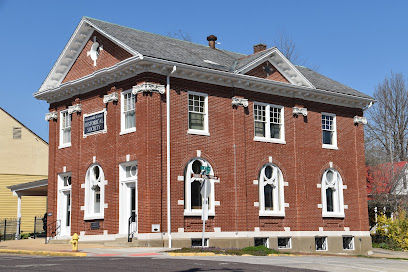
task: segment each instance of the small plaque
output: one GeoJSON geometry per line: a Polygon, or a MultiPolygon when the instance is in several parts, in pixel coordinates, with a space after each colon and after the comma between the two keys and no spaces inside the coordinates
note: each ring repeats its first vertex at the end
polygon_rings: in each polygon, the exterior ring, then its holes
{"type": "Polygon", "coordinates": [[[100,229],[100,225],[99,222],[92,222],[91,225],[91,230],[99,230],[100,229]]]}
{"type": "Polygon", "coordinates": [[[89,115],[84,117],[84,136],[89,135],[105,131],[105,112],[100,112],[95,114],[89,115]]]}

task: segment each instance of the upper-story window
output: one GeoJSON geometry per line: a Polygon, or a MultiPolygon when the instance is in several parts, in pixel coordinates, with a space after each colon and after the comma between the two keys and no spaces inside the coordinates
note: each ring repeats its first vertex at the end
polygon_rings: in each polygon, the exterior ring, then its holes
{"type": "Polygon", "coordinates": [[[135,118],[135,96],[132,92],[132,90],[128,90],[121,93],[121,132],[122,134],[132,132],[136,130],[135,123],[136,119],[135,118]]]}
{"type": "Polygon", "coordinates": [[[285,216],[284,205],[284,185],[283,176],[281,170],[274,164],[269,163],[263,166],[259,174],[259,216],[285,216]]]}
{"type": "Polygon", "coordinates": [[[285,143],[284,122],[284,107],[276,105],[272,105],[260,103],[254,103],[254,140],[258,141],[262,141],[278,143],[285,143]]]}
{"type": "Polygon", "coordinates": [[[65,111],[61,111],[60,116],[60,148],[71,146],[71,120],[72,116],[73,115],[69,114],[68,110],[63,110],[65,111]]]}
{"type": "Polygon", "coordinates": [[[194,134],[209,135],[208,128],[208,95],[200,93],[193,92],[189,92],[188,95],[188,133],[194,134]]]}
{"type": "Polygon", "coordinates": [[[326,113],[322,113],[322,143],[323,141],[322,147],[325,148],[333,149],[337,149],[337,142],[336,121],[336,115],[334,114],[326,113]]]}
{"type": "Polygon", "coordinates": [[[343,187],[342,179],[338,171],[332,168],[328,168],[324,173],[322,177],[321,189],[322,203],[322,217],[344,217],[343,187]]]}

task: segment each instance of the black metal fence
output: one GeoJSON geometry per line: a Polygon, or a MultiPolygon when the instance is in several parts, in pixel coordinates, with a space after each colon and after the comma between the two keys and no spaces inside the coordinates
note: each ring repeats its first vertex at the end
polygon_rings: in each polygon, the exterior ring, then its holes
{"type": "Polygon", "coordinates": [[[34,230],[33,237],[34,239],[37,237],[46,237],[47,223],[47,217],[43,215],[39,215],[34,217],[34,230]]]}
{"type": "Polygon", "coordinates": [[[20,221],[16,218],[10,218],[6,219],[0,219],[0,240],[12,240],[16,238],[16,234],[18,227],[18,226],[21,221],[19,222],[20,221]]]}

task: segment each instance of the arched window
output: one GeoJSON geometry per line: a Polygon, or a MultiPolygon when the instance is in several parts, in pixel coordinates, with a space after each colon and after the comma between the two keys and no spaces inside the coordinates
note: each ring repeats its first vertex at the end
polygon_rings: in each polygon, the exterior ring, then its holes
{"type": "Polygon", "coordinates": [[[344,217],[344,212],[343,189],[343,184],[342,179],[338,171],[332,168],[328,168],[323,174],[322,179],[321,189],[322,201],[322,217],[344,217]]]}
{"type": "Polygon", "coordinates": [[[259,216],[285,216],[284,205],[284,186],[283,176],[281,171],[276,165],[268,163],[269,164],[264,165],[260,171],[259,178],[259,216]]]}
{"type": "Polygon", "coordinates": [[[88,169],[85,180],[85,211],[84,218],[85,220],[96,219],[103,219],[104,215],[104,190],[106,181],[105,180],[103,171],[100,165],[96,164],[92,164],[88,169]]]}
{"type": "MultiPolygon", "coordinates": [[[[210,175],[214,175],[213,169],[209,163],[205,160],[201,158],[193,158],[187,165],[185,171],[185,186],[184,209],[184,215],[191,215],[196,216],[202,215],[202,202],[203,204],[201,193],[201,185],[204,179],[200,177],[194,177],[194,174],[201,174],[201,166],[211,167],[210,175]]],[[[209,180],[211,188],[211,192],[209,196],[209,206],[208,213],[211,217],[215,215],[214,202],[214,180],[210,179],[209,180]]]]}

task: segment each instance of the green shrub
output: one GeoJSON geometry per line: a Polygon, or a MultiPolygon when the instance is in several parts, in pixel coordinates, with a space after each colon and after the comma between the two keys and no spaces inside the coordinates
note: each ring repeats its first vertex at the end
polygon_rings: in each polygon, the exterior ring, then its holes
{"type": "Polygon", "coordinates": [[[21,233],[20,237],[22,238],[20,239],[27,239],[32,236],[31,235],[30,233],[29,233],[21,233]]]}

